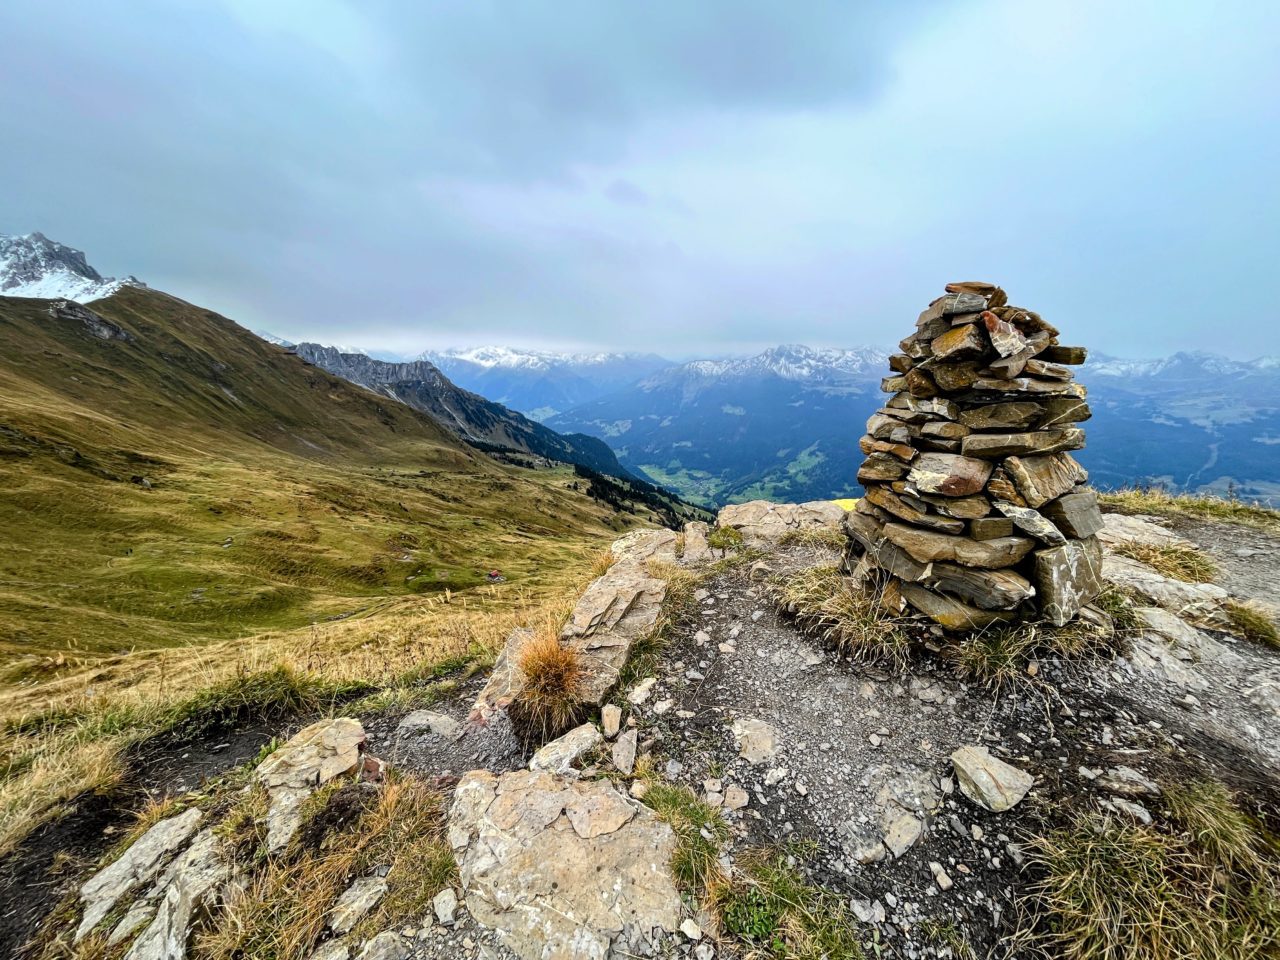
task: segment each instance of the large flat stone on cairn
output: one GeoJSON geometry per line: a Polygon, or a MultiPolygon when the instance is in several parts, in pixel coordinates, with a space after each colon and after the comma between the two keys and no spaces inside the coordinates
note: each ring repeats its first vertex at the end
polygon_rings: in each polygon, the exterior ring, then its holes
{"type": "Polygon", "coordinates": [[[658,937],[678,931],[683,905],[668,866],[677,845],[673,831],[649,809],[622,795],[608,780],[572,781],[543,772],[519,771],[498,776],[486,771],[472,771],[458,783],[449,815],[448,837],[455,854],[468,908],[475,920],[499,932],[504,944],[524,959],[579,958],[602,960],[615,956],[652,956],[658,937]]]}
{"type": "Polygon", "coordinates": [[[857,475],[867,494],[844,522],[853,555],[845,568],[862,575],[878,569],[888,588],[915,610],[949,630],[973,630],[1001,622],[1043,620],[1060,625],[1073,618],[1100,592],[1102,519],[1085,471],[1069,453],[1084,446],[1085,433],[1077,424],[1090,418],[1084,387],[1074,382],[1071,366],[1084,362],[1086,350],[1058,344],[1058,330],[1035,312],[1008,304],[1006,293],[991,283],[954,283],[919,315],[915,333],[902,340],[882,387],[893,394],[870,420],[859,445],[866,458],[857,475]]]}

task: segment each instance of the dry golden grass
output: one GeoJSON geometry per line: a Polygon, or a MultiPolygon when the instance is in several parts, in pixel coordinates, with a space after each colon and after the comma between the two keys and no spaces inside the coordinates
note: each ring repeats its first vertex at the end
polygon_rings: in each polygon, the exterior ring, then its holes
{"type": "Polygon", "coordinates": [[[510,706],[509,715],[519,735],[527,742],[540,745],[565,732],[577,722],[583,711],[582,694],[583,668],[577,652],[562,643],[559,636],[561,621],[552,619],[520,651],[518,666],[524,677],[524,685],[510,706]]]}
{"type": "Polygon", "coordinates": [[[606,549],[599,552],[595,557],[592,563],[591,571],[593,576],[597,578],[602,576],[610,570],[618,559],[611,549],[606,549]]]}
{"type": "Polygon", "coordinates": [[[1256,604],[1228,601],[1225,606],[1225,611],[1234,632],[1250,640],[1280,649],[1280,631],[1269,615],[1256,604]]]}
{"type": "Polygon", "coordinates": [[[213,917],[198,937],[195,953],[209,960],[239,960],[250,957],[277,960],[303,960],[310,956],[324,931],[332,905],[353,880],[389,863],[388,892],[355,932],[357,937],[409,923],[418,924],[434,895],[455,879],[456,868],[444,838],[444,811],[441,796],[420,780],[408,778],[389,781],[374,795],[361,798],[357,787],[326,788],[311,799],[306,809],[310,821],[330,821],[325,829],[303,826],[290,850],[260,865],[243,888],[233,887],[219,914],[213,917]],[[328,817],[327,808],[340,802],[354,805],[355,815],[328,817]]]}
{"type": "Polygon", "coordinates": [[[413,691],[434,677],[443,666],[490,662],[514,627],[564,619],[567,601],[579,594],[590,574],[585,559],[563,570],[555,586],[535,594],[509,584],[482,588],[465,594],[388,600],[364,616],[293,631],[273,632],[246,640],[148,652],[124,659],[99,671],[97,684],[79,675],[50,682],[36,691],[12,691],[0,704],[0,721],[6,734],[0,758],[0,853],[10,848],[40,822],[64,811],[67,803],[81,793],[109,792],[126,775],[124,759],[131,745],[175,727],[188,730],[251,715],[301,709],[319,710],[364,691],[413,691]]]}
{"type": "Polygon", "coordinates": [[[1205,495],[1174,495],[1157,489],[1126,489],[1099,495],[1100,502],[1118,512],[1129,514],[1151,514],[1169,516],[1183,516],[1238,523],[1273,532],[1280,532],[1280,511],[1270,507],[1205,495]]]}
{"type": "Polygon", "coordinates": [[[902,668],[910,659],[912,646],[903,621],[887,613],[873,590],[859,586],[833,566],[823,566],[797,572],[777,579],[772,584],[776,603],[782,611],[792,617],[800,628],[822,642],[831,644],[847,655],[861,660],[885,662],[902,668]]]}
{"type": "Polygon", "coordinates": [[[1071,824],[1032,841],[1027,850],[1033,870],[1040,876],[1029,889],[1030,916],[1039,921],[1022,931],[1019,940],[1047,955],[1075,960],[1126,960],[1137,956],[1154,960],[1262,960],[1280,951],[1280,903],[1277,898],[1280,863],[1256,823],[1239,811],[1224,788],[1217,784],[1195,784],[1168,792],[1178,832],[1090,814],[1078,815],[1071,824]]]}
{"type": "Polygon", "coordinates": [[[1132,542],[1119,542],[1112,547],[1114,552],[1146,564],[1164,576],[1192,583],[1211,583],[1217,575],[1217,568],[1211,558],[1197,548],[1185,545],[1156,545],[1132,542]]]}

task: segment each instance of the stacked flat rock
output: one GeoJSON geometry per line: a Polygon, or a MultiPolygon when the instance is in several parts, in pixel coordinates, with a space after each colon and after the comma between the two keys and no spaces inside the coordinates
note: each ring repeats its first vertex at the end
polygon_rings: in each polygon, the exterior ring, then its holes
{"type": "Polygon", "coordinates": [[[1059,345],[1057,330],[1033,311],[1008,305],[1005,291],[989,283],[954,283],[919,316],[915,331],[889,360],[892,373],[881,385],[892,397],[869,421],[860,445],[866,456],[857,476],[867,492],[846,518],[853,572],[864,576],[878,571],[887,605],[898,610],[913,608],[951,630],[978,629],[1002,622],[1041,620],[1060,626],[1074,618],[1101,590],[1102,546],[1096,535],[1103,525],[1095,493],[1086,486],[1088,474],[1068,452],[1085,446],[1084,431],[1077,425],[1091,416],[1083,386],[1074,382],[1071,366],[1085,362],[1086,349],[1059,345]]]}

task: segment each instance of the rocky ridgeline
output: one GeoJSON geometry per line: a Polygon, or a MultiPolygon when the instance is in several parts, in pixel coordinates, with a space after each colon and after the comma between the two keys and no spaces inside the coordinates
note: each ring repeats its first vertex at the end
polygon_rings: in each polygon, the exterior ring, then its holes
{"type": "Polygon", "coordinates": [[[1085,348],[1059,345],[1057,329],[1030,310],[1008,305],[1005,291],[989,283],[954,283],[919,315],[916,332],[902,341],[882,387],[893,396],[869,421],[860,445],[867,457],[857,474],[867,493],[846,520],[855,576],[883,572],[883,602],[896,613],[911,607],[951,630],[977,629],[1004,622],[1038,618],[1059,626],[1075,618],[1101,589],[1102,546],[1096,535],[1103,527],[1096,496],[1086,485],[1088,474],[1068,452],[1085,446],[1084,431],[1077,425],[1091,416],[1083,386],[1074,382],[1070,366],[1085,362],[1085,348]]]}

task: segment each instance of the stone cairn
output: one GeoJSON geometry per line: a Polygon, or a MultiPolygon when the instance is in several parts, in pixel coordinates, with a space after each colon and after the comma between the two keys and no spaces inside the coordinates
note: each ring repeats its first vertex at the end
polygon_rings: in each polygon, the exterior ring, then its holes
{"type": "Polygon", "coordinates": [[[918,317],[916,332],[902,341],[881,388],[893,396],[869,421],[860,445],[866,456],[857,477],[867,492],[844,522],[850,538],[849,570],[860,578],[876,576],[882,587],[882,602],[896,613],[912,608],[950,630],[974,630],[1001,623],[1041,620],[1060,627],[1077,616],[1101,589],[1102,546],[1096,535],[1103,525],[1095,493],[1085,485],[1088,474],[1068,452],[1085,446],[1084,431],[1076,425],[1090,417],[1084,387],[1074,382],[1069,366],[1085,362],[1085,348],[1058,345],[1058,331],[1033,311],[1008,305],[1004,290],[985,282],[954,283],[918,317]]]}

